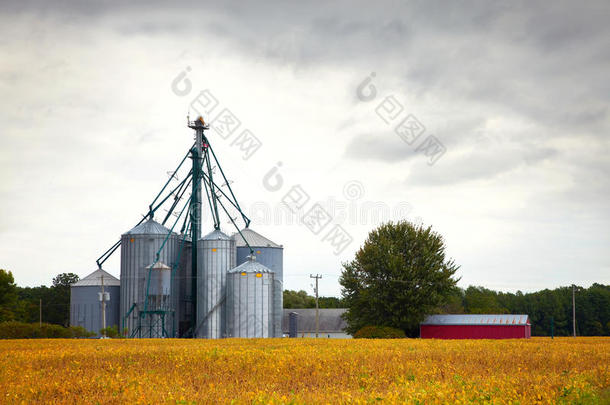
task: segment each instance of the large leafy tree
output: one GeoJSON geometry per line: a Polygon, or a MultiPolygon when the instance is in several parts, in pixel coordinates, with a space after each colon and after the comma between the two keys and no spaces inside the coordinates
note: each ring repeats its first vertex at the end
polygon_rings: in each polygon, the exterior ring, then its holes
{"type": "Polygon", "coordinates": [[[409,336],[417,336],[420,323],[426,315],[438,311],[455,291],[457,280],[454,276],[459,267],[453,261],[446,258],[444,239],[430,228],[404,221],[387,223],[370,232],[366,241],[356,254],[355,259],[345,265],[339,281],[342,286],[342,296],[348,310],[344,316],[348,324],[347,332],[352,333],[367,325],[388,326],[402,329],[409,336]]]}

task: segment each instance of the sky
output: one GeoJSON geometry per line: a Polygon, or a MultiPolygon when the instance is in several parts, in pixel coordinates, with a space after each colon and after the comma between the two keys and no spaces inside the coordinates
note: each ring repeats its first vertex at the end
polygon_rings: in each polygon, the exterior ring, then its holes
{"type": "MultiPolygon", "coordinates": [[[[385,221],[407,220],[432,227],[445,238],[447,257],[456,261],[460,286],[479,285],[502,291],[530,291],[574,284],[610,283],[610,111],[610,3],[606,2],[352,2],[268,2],[248,5],[235,2],[189,2],[170,5],[159,2],[14,1],[0,3],[0,268],[12,271],[18,286],[49,285],[55,275],[69,271],[84,277],[96,268],[95,260],[144,216],[150,203],[194,141],[186,120],[202,114],[211,127],[207,134],[238,199],[256,231],[284,246],[284,288],[312,291],[310,274],[321,274],[320,295],[339,295],[342,263],[352,260],[370,230],[385,221]]],[[[104,264],[106,270],[119,277],[118,253],[104,264]]],[[[229,234],[235,231],[225,216],[221,227],[229,234]]],[[[204,232],[212,229],[210,218],[204,216],[204,232]]]]}

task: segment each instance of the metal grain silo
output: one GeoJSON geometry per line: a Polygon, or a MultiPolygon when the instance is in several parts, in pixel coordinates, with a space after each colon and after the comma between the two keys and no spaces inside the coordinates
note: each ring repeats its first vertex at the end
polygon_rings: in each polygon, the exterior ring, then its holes
{"type": "MultiPolygon", "coordinates": [[[[121,236],[121,291],[120,306],[121,328],[127,328],[128,336],[132,336],[139,324],[138,320],[139,312],[144,309],[146,294],[146,279],[148,272],[147,266],[155,261],[155,255],[170,232],[167,228],[153,220],[149,219],[121,236]]],[[[159,256],[159,261],[172,267],[177,257],[178,245],[178,235],[172,232],[159,256]]],[[[147,336],[140,331],[136,336],[147,336]]],[[[171,331],[174,325],[170,325],[166,328],[171,331]]]]}
{"type": "Polygon", "coordinates": [[[148,298],[147,303],[144,307],[147,311],[154,311],[154,313],[149,313],[148,316],[144,319],[145,329],[141,331],[141,336],[148,337],[156,337],[173,336],[169,329],[174,326],[172,322],[171,287],[171,278],[172,268],[159,261],[146,267],[148,279],[146,283],[147,293],[146,297],[148,298]]]}
{"type": "Polygon", "coordinates": [[[180,236],[178,244],[182,243],[183,249],[180,255],[180,265],[174,278],[173,291],[173,303],[175,310],[175,323],[174,327],[177,332],[177,337],[185,337],[191,326],[192,320],[192,259],[192,242],[187,238],[183,243],[180,236]]]}
{"type": "Polygon", "coordinates": [[[147,266],[148,274],[150,280],[148,283],[148,309],[153,310],[165,310],[171,307],[170,303],[171,287],[171,267],[160,261],[147,266]]]}
{"type": "Polygon", "coordinates": [[[226,308],[225,304],[226,292],[226,277],[228,270],[235,267],[236,256],[234,240],[219,230],[215,230],[197,241],[198,254],[197,287],[196,323],[195,336],[199,338],[207,338],[214,339],[226,336],[226,308]]]}
{"type": "Polygon", "coordinates": [[[262,338],[273,337],[274,329],[273,321],[274,309],[273,293],[274,283],[274,272],[260,263],[256,262],[255,258],[251,257],[244,263],[229,271],[227,275],[227,331],[228,337],[262,338]]]}
{"type": "Polygon", "coordinates": [[[102,329],[102,303],[99,296],[102,290],[102,282],[106,296],[106,326],[120,328],[119,304],[120,298],[120,282],[118,279],[102,269],[98,269],[82,279],[71,285],[70,292],[70,326],[82,326],[89,331],[99,334],[100,329],[102,329]]]}
{"type": "Polygon", "coordinates": [[[274,272],[274,289],[273,306],[274,310],[273,331],[272,336],[278,337],[282,337],[283,284],[283,246],[277,244],[249,228],[241,230],[242,237],[239,233],[235,233],[232,237],[236,240],[237,260],[237,265],[247,262],[250,251],[244,240],[248,242],[254,251],[257,262],[264,265],[274,272]]]}

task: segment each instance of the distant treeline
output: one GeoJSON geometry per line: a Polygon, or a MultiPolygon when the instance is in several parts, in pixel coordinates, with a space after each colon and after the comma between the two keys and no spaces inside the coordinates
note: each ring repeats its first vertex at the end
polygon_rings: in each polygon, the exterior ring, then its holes
{"type": "MultiPolygon", "coordinates": [[[[438,313],[467,314],[500,314],[505,313],[528,314],[532,325],[532,335],[541,336],[551,336],[551,325],[553,325],[555,336],[567,336],[572,334],[572,287],[562,287],[551,290],[547,289],[531,293],[506,293],[494,291],[483,287],[471,286],[464,290],[460,288],[456,289],[445,306],[439,309],[438,313]]],[[[590,288],[575,287],[576,315],[576,331],[578,336],[610,336],[610,285],[594,284],[590,288]]],[[[315,298],[303,291],[284,290],[284,308],[315,308],[315,298]]],[[[341,299],[334,297],[319,297],[320,308],[340,308],[345,307],[341,299]]]]}
{"type": "MultiPolygon", "coordinates": [[[[501,313],[528,314],[532,325],[532,335],[547,336],[551,334],[551,326],[553,323],[555,336],[564,336],[571,335],[573,330],[572,313],[572,287],[562,287],[551,290],[547,289],[531,293],[505,293],[493,291],[482,287],[471,287],[457,291],[442,312],[451,313],[501,313]]],[[[610,335],[610,285],[594,284],[590,288],[575,287],[576,319],[576,330],[578,336],[595,336],[610,335]]]]}
{"type": "Polygon", "coordinates": [[[62,273],[53,278],[51,287],[44,286],[36,287],[20,287],[15,284],[12,272],[0,269],[0,322],[13,321],[28,323],[38,323],[42,314],[42,323],[61,325],[65,327],[69,326],[70,296],[70,284],[78,280],[78,276],[71,273],[62,273]]]}

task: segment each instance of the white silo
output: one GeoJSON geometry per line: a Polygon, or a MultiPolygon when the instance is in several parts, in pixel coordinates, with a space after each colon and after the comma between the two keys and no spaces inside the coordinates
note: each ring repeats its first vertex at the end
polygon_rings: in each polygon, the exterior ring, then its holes
{"type": "Polygon", "coordinates": [[[225,304],[226,294],[226,276],[228,271],[235,266],[236,258],[235,241],[219,230],[215,230],[197,241],[198,260],[197,277],[197,296],[195,337],[213,339],[226,337],[226,308],[225,304]]]}
{"type": "Polygon", "coordinates": [[[273,304],[274,316],[272,337],[282,337],[283,285],[283,246],[276,243],[249,228],[240,230],[241,234],[236,232],[232,237],[236,240],[237,260],[237,265],[248,262],[248,258],[251,254],[248,243],[252,249],[257,262],[269,268],[274,273],[273,304]]]}
{"type": "Polygon", "coordinates": [[[260,338],[273,337],[274,329],[273,325],[274,313],[273,297],[274,279],[274,272],[257,261],[252,255],[246,262],[229,271],[227,275],[227,337],[260,338]]]}
{"type": "MultiPolygon", "coordinates": [[[[168,235],[171,231],[151,218],[121,236],[121,271],[120,275],[121,283],[120,315],[121,319],[121,328],[127,328],[128,336],[132,336],[140,324],[139,314],[145,307],[148,267],[155,261],[157,253],[168,235]]],[[[159,255],[158,261],[172,266],[177,258],[178,244],[178,236],[172,232],[159,255]]],[[[146,337],[145,331],[140,331],[135,336],[146,337]]]]}

